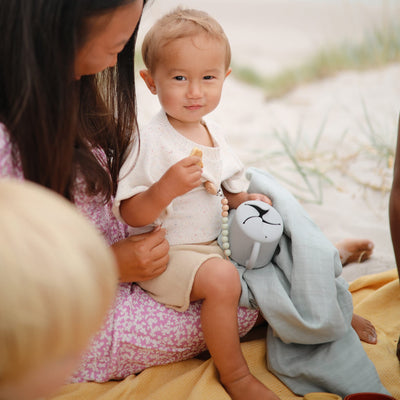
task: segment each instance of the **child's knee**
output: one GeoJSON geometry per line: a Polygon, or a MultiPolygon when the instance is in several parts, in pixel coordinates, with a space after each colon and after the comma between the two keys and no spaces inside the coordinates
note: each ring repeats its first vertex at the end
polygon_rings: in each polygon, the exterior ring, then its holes
{"type": "Polygon", "coordinates": [[[208,283],[209,291],[216,296],[226,297],[235,299],[240,297],[241,292],[241,288],[240,277],[238,272],[235,266],[230,262],[226,260],[220,259],[213,259],[214,262],[209,270],[208,283]]]}

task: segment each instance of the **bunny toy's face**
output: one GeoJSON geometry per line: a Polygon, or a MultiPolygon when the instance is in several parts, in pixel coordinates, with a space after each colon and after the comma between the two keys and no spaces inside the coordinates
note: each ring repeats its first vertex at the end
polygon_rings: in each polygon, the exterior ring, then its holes
{"type": "Polygon", "coordinates": [[[243,203],[238,207],[236,216],[238,223],[242,225],[243,230],[254,240],[262,243],[266,243],[274,240],[282,234],[283,228],[282,219],[276,210],[268,204],[257,200],[251,200],[243,203]]]}
{"type": "Polygon", "coordinates": [[[270,262],[275,253],[283,232],[283,222],[281,217],[275,208],[264,202],[256,200],[252,200],[242,203],[236,210],[232,210],[232,216],[230,220],[230,224],[229,237],[231,253],[231,259],[240,265],[250,269],[265,266],[270,262]]]}

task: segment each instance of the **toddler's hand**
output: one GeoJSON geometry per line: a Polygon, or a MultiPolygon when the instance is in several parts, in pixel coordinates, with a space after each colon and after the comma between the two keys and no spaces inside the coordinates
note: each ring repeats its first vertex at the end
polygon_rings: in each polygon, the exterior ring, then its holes
{"type": "Polygon", "coordinates": [[[257,200],[265,202],[271,205],[272,205],[272,202],[266,195],[257,193],[251,193],[243,192],[233,193],[225,192],[225,195],[228,200],[230,209],[235,209],[241,204],[246,201],[253,200],[257,200]]]}
{"type": "Polygon", "coordinates": [[[265,202],[269,204],[270,205],[272,205],[272,202],[270,198],[263,194],[257,193],[249,193],[247,197],[248,197],[246,201],[251,200],[257,200],[265,202]]]}
{"type": "Polygon", "coordinates": [[[163,186],[163,190],[167,193],[170,198],[173,199],[188,192],[193,189],[201,185],[201,181],[202,169],[200,165],[201,161],[200,157],[196,156],[188,156],[170,167],[160,180],[163,186]]]}

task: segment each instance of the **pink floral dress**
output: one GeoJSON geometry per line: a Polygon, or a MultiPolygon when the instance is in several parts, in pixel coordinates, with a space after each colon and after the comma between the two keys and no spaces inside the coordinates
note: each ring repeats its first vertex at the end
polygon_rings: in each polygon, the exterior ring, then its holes
{"type": "MultiPolygon", "coordinates": [[[[102,329],[96,334],[81,361],[80,367],[71,378],[70,382],[94,381],[99,382],[122,379],[128,376],[139,372],[148,367],[176,362],[194,357],[206,349],[200,321],[200,302],[192,303],[186,312],[181,313],[168,308],[156,302],[134,283],[124,283],[119,285],[115,301],[106,318],[102,329]]],[[[97,227],[109,244],[116,242],[125,238],[127,234],[126,226],[116,220],[111,210],[111,202],[104,205],[100,199],[86,196],[82,183],[78,185],[75,202],[78,209],[97,227]]],[[[12,161],[10,140],[4,125],[0,124],[0,177],[24,178],[20,165],[14,165],[12,161]]],[[[257,311],[239,307],[238,312],[239,332],[242,337],[253,327],[258,315],[257,311]]]]}

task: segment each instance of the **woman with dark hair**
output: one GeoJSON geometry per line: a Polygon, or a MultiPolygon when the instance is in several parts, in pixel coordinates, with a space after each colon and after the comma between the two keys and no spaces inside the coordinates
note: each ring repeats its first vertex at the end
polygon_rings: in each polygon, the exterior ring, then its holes
{"type": "MultiPolygon", "coordinates": [[[[0,175],[33,181],[51,189],[71,200],[81,212],[89,218],[110,244],[118,262],[120,283],[114,307],[110,311],[103,328],[93,341],[72,381],[119,379],[140,371],[149,366],[168,363],[192,357],[205,349],[200,323],[200,304],[194,303],[186,313],[178,313],[157,303],[132,282],[154,278],[164,271],[167,263],[169,246],[163,229],[157,228],[152,232],[134,237],[127,237],[126,227],[115,219],[111,211],[111,206],[123,157],[137,131],[134,77],[134,50],[139,21],[145,0],[7,0],[0,3],[0,125],[0,175]]],[[[257,320],[257,310],[239,309],[240,334],[246,334],[257,320]]]]}
{"type": "MultiPolygon", "coordinates": [[[[200,303],[192,303],[186,312],[179,313],[158,303],[132,282],[148,280],[160,275],[166,269],[169,247],[164,230],[158,227],[152,232],[128,238],[126,226],[117,221],[110,210],[116,189],[118,173],[131,142],[137,138],[136,106],[134,81],[134,50],[138,27],[145,0],[0,0],[0,176],[29,180],[51,189],[69,199],[101,232],[113,250],[118,265],[120,283],[115,301],[102,328],[93,340],[82,360],[80,368],[71,380],[75,382],[90,380],[100,382],[112,379],[120,379],[154,365],[160,365],[190,358],[206,349],[200,323],[200,303]]],[[[257,310],[238,308],[239,333],[243,337],[254,325],[258,316],[257,310]]]]}
{"type": "Polygon", "coordinates": [[[135,99],[133,58],[137,29],[135,20],[129,21],[126,42],[114,48],[106,49],[108,58],[101,54],[92,54],[100,35],[104,35],[104,29],[113,17],[114,9],[121,7],[128,8],[130,3],[136,4],[136,13],[140,13],[143,1],[110,0],[98,1],[46,1],[13,0],[1,2],[0,15],[2,40],[0,50],[1,59],[0,70],[0,120],[7,128],[13,148],[14,162],[19,157],[25,178],[41,184],[69,198],[73,199],[73,186],[79,169],[91,194],[101,194],[106,201],[114,193],[117,173],[121,162],[121,157],[130,140],[130,133],[135,129],[135,99]],[[93,148],[102,149],[107,157],[105,166],[96,159],[93,148]],[[99,75],[93,74],[117,63],[118,53],[118,68],[109,68],[99,75]],[[97,65],[93,60],[93,56],[97,57],[97,65]]]}

